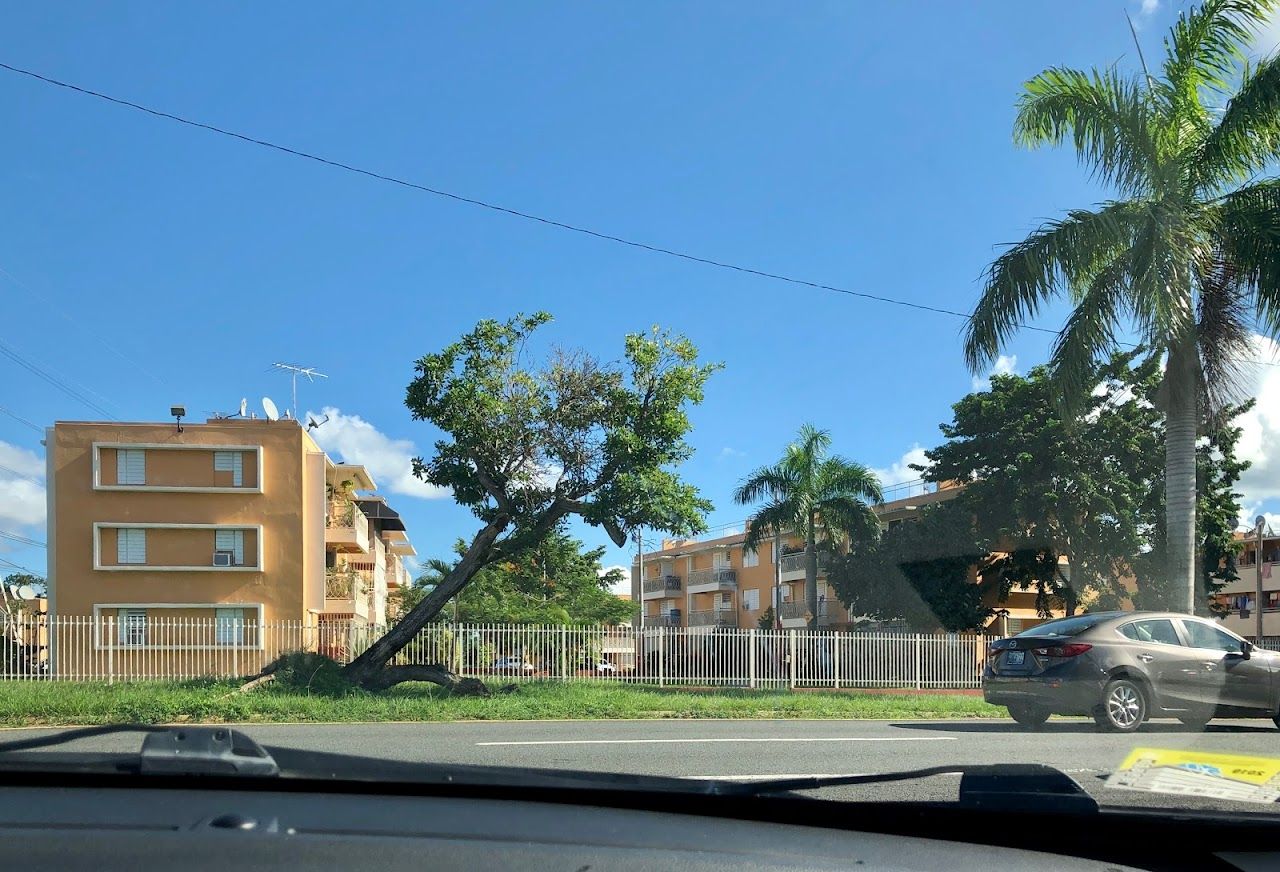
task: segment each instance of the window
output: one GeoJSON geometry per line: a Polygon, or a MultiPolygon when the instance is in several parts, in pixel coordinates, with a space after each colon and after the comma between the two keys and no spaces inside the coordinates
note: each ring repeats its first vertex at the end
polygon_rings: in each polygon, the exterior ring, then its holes
{"type": "Polygon", "coordinates": [[[1197,648],[1210,649],[1240,654],[1243,650],[1240,640],[1220,628],[1203,622],[1191,620],[1184,620],[1183,625],[1188,635],[1190,645],[1197,648]]]}
{"type": "Polygon", "coordinates": [[[1141,642],[1174,645],[1180,645],[1181,643],[1171,621],[1167,619],[1149,619],[1136,621],[1126,624],[1119,629],[1120,633],[1128,638],[1141,642]]]}
{"type": "Polygon", "coordinates": [[[145,451],[141,449],[117,449],[117,485],[145,485],[145,451]]]}
{"type": "Polygon", "coordinates": [[[722,592],[720,595],[719,602],[721,606],[728,605],[732,605],[732,594],[729,592],[722,592]]]}
{"type": "Polygon", "coordinates": [[[759,564],[759,556],[758,551],[748,551],[744,549],[742,559],[743,568],[754,567],[759,564]]]}
{"type": "Polygon", "coordinates": [[[215,612],[215,637],[217,645],[244,645],[244,624],[242,610],[237,608],[217,608],[215,612]]]}
{"type": "MultiPolygon", "coordinates": [[[[1091,615],[1088,614],[1058,619],[1045,622],[1025,631],[1029,635],[1042,635],[1064,637],[1072,637],[1091,628],[1100,622],[1108,619],[1108,615],[1091,615]]],[[[1009,626],[1012,626],[1012,618],[1009,626]]]]}
{"type": "Polygon", "coordinates": [[[243,484],[243,453],[238,451],[214,451],[214,472],[232,472],[232,485],[240,488],[243,484]]]}
{"type": "Polygon", "coordinates": [[[715,552],[713,560],[713,567],[716,569],[728,569],[732,567],[731,556],[731,552],[727,550],[715,552]]]}
{"type": "Polygon", "coordinates": [[[146,564],[146,530],[142,528],[117,528],[117,563],[122,564],[146,564]]]}
{"type": "Polygon", "coordinates": [[[760,592],[758,589],[744,590],[743,597],[744,609],[751,611],[759,610],[760,605],[760,592]]]}
{"type": "Polygon", "coordinates": [[[233,565],[244,565],[244,530],[215,530],[215,551],[222,551],[229,552],[233,555],[232,560],[233,565]]]}
{"type": "Polygon", "coordinates": [[[129,646],[141,646],[147,644],[147,625],[145,609],[119,609],[118,614],[118,638],[119,644],[129,646]]]}

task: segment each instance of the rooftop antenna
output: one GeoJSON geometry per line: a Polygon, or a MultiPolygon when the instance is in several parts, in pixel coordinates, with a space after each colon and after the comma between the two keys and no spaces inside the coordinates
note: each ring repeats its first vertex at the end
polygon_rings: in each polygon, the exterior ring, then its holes
{"type": "Polygon", "coordinates": [[[292,379],[292,415],[296,418],[298,414],[297,393],[297,379],[299,375],[305,376],[309,381],[314,382],[315,377],[327,378],[327,375],[318,371],[313,367],[306,367],[280,362],[276,362],[271,365],[278,369],[290,372],[292,379]]]}
{"type": "Polygon", "coordinates": [[[306,429],[310,431],[318,428],[330,420],[329,416],[326,414],[321,422],[317,422],[313,417],[309,417],[306,429]]]}
{"type": "Polygon", "coordinates": [[[279,419],[279,413],[276,404],[268,397],[262,397],[262,406],[267,419],[271,421],[275,421],[279,419]]]}
{"type": "Polygon", "coordinates": [[[239,405],[239,409],[238,416],[242,418],[246,416],[247,408],[247,398],[242,398],[239,405]]]}

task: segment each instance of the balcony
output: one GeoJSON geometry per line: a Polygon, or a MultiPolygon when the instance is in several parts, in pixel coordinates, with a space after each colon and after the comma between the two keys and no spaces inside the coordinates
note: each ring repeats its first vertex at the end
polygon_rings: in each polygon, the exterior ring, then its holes
{"type": "MultiPolygon", "coordinates": [[[[781,581],[785,582],[804,579],[805,575],[805,555],[802,551],[794,554],[783,555],[780,562],[780,575],[781,581]]],[[[817,557],[818,576],[824,576],[831,560],[832,555],[828,552],[818,552],[817,557]]]]}
{"type": "Polygon", "coordinates": [[[369,594],[371,572],[340,567],[326,569],[325,590],[325,613],[352,614],[362,618],[367,618],[369,614],[369,594]]]}
{"type": "Polygon", "coordinates": [[[342,500],[331,500],[328,504],[326,519],[325,539],[326,547],[330,550],[347,553],[370,553],[369,524],[367,518],[354,501],[342,500]]]}
{"type": "Polygon", "coordinates": [[[642,600],[653,600],[678,597],[682,591],[681,577],[674,575],[664,575],[654,578],[644,579],[642,585],[642,600]]]}
{"type": "Polygon", "coordinates": [[[682,624],[681,620],[682,614],[679,609],[674,609],[669,612],[656,615],[645,615],[645,626],[650,628],[669,627],[680,627],[682,624]]]}
{"type": "Polygon", "coordinates": [[[733,569],[723,568],[712,568],[714,569],[691,570],[687,577],[687,589],[689,593],[724,591],[736,589],[736,573],[733,569]]]}
{"type": "Polygon", "coordinates": [[[738,624],[738,617],[736,609],[730,608],[723,609],[689,611],[689,627],[721,627],[736,628],[738,624]]]}
{"type": "MultiPolygon", "coordinates": [[[[807,603],[803,601],[787,601],[782,603],[779,612],[779,618],[784,628],[803,628],[807,626],[806,615],[808,611],[807,603]]],[[[818,603],[817,620],[818,627],[831,624],[828,609],[828,604],[825,600],[818,603]]]]}

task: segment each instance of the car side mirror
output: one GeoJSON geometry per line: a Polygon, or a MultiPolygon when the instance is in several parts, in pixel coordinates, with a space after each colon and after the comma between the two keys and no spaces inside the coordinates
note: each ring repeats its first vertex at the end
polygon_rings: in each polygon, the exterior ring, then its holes
{"type": "Polygon", "coordinates": [[[1249,641],[1242,641],[1240,650],[1237,655],[1242,659],[1246,660],[1250,659],[1252,650],[1254,646],[1249,641]]]}

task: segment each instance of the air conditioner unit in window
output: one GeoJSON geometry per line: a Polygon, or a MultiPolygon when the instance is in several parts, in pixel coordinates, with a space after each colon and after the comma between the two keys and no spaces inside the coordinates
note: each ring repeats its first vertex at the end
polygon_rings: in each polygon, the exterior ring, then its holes
{"type": "Polygon", "coordinates": [[[220,567],[229,567],[233,565],[233,553],[228,551],[215,551],[213,557],[213,565],[220,567]]]}

